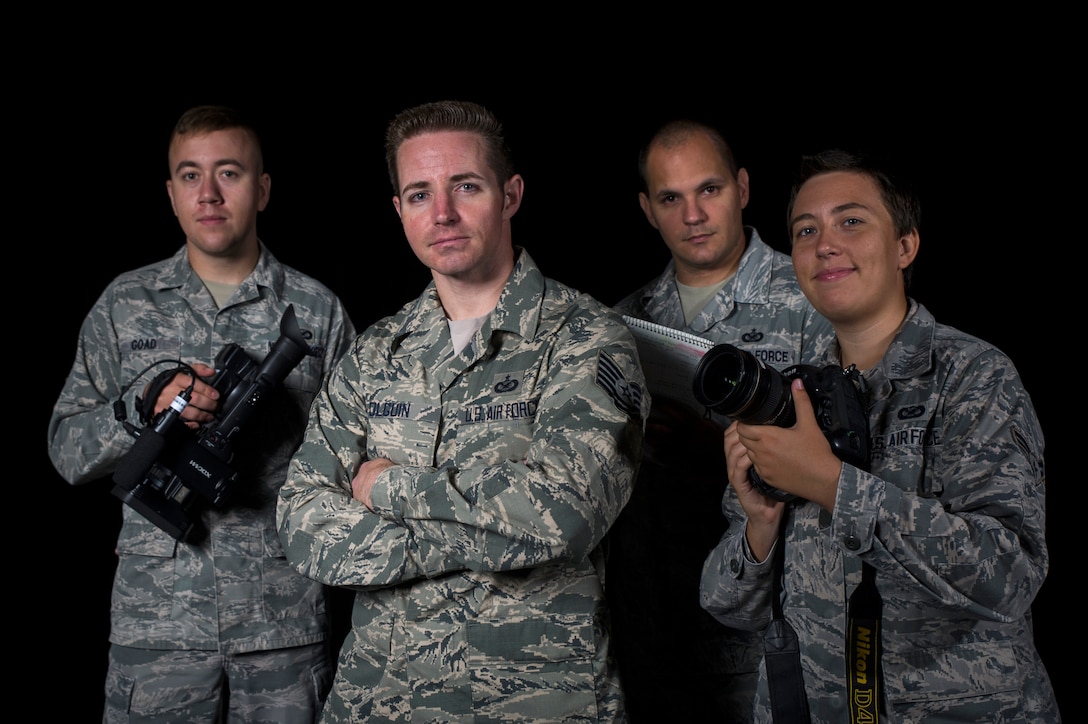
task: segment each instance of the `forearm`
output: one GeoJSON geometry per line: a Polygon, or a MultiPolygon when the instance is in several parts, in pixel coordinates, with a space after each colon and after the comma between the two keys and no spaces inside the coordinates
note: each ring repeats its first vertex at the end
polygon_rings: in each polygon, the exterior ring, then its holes
{"type": "Polygon", "coordinates": [[[373,435],[351,380],[358,378],[351,373],[333,378],[315,404],[306,438],[294,458],[280,500],[280,528],[293,563],[305,574],[334,585],[388,585],[456,570],[508,570],[546,564],[560,559],[582,560],[598,545],[628,499],[642,435],[642,420],[611,407],[605,409],[591,380],[556,386],[557,393],[543,396],[534,421],[525,425],[525,444],[506,436],[475,447],[438,469],[420,462],[434,454],[412,454],[419,446],[407,444],[403,436],[373,435]],[[351,481],[365,453],[366,459],[385,458],[395,463],[376,477],[370,490],[370,509],[352,498],[351,481]]]}
{"type": "Polygon", "coordinates": [[[607,453],[617,445],[612,439],[595,452],[588,447],[569,446],[569,441],[540,442],[526,461],[510,460],[457,470],[396,466],[381,473],[371,495],[376,513],[410,529],[419,548],[433,547],[465,568],[476,570],[507,570],[545,564],[562,559],[584,559],[599,543],[629,497],[633,468],[630,457],[607,453]]]}
{"type": "Polygon", "coordinates": [[[105,405],[80,411],[64,406],[58,405],[49,423],[48,438],[48,449],[50,458],[57,471],[65,480],[74,485],[83,484],[112,474],[119,462],[131,447],[134,439],[114,417],[111,406],[105,405]]]}

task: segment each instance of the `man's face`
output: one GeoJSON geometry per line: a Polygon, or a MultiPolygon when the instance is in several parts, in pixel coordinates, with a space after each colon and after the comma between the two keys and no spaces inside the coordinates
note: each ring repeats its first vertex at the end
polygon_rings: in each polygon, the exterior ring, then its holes
{"type": "Polygon", "coordinates": [[[802,291],[817,310],[835,324],[836,328],[870,328],[885,315],[901,315],[905,289],[901,271],[916,257],[919,240],[916,230],[900,238],[875,181],[862,173],[838,171],[816,175],[805,182],[797,194],[790,223],[793,263],[802,291]]]}
{"type": "Polygon", "coordinates": [[[236,128],[205,133],[176,136],[171,143],[168,155],[171,175],[167,187],[173,209],[185,234],[190,250],[214,257],[229,257],[257,247],[256,225],[258,212],[264,209],[268,201],[270,189],[270,177],[260,171],[260,159],[255,142],[245,130],[236,128]]]}
{"type": "Polygon", "coordinates": [[[656,143],[649,151],[646,162],[647,193],[639,193],[640,204],[649,222],[658,230],[673,256],[678,281],[695,286],[708,286],[729,277],[736,269],[745,248],[745,236],[741,214],[749,199],[747,171],[741,169],[735,179],[712,141],[702,133],[692,133],[678,145],[666,146],[656,143]]]}
{"type": "Polygon", "coordinates": [[[434,274],[468,282],[488,279],[513,256],[509,221],[521,203],[522,179],[516,174],[502,187],[487,162],[483,143],[475,133],[443,131],[419,135],[405,141],[397,151],[398,177],[402,185],[393,201],[410,245],[416,255],[434,274]]]}

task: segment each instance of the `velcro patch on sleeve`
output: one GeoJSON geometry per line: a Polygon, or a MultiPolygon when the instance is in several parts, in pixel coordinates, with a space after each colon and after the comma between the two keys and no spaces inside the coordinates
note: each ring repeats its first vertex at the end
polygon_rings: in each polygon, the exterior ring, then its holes
{"type": "Polygon", "coordinates": [[[638,418],[641,414],[641,405],[643,392],[640,384],[628,380],[621,369],[606,351],[601,350],[598,355],[597,371],[595,377],[595,383],[608,394],[617,408],[629,416],[638,418]]]}

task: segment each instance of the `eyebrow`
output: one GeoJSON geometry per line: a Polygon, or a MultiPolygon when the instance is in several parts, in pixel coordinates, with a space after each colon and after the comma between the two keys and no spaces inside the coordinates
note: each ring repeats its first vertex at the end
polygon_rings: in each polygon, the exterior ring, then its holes
{"type": "MultiPolygon", "coordinates": [[[[836,206],[831,209],[831,214],[836,214],[855,209],[859,209],[871,211],[871,207],[859,202],[849,202],[836,206]]],[[[811,213],[803,213],[791,218],[790,223],[791,227],[799,221],[809,219],[814,219],[815,215],[811,213]]]]}
{"type": "MultiPolygon", "coordinates": [[[[213,168],[218,168],[224,166],[232,165],[243,169],[247,168],[244,164],[238,160],[233,158],[220,159],[213,163],[213,168]]],[[[186,168],[199,168],[199,164],[190,160],[180,160],[174,170],[177,173],[186,168]]]]}
{"type": "MultiPolygon", "coordinates": [[[[713,186],[724,187],[728,185],[728,181],[727,177],[721,176],[712,176],[700,181],[695,187],[698,191],[709,186],[713,186]]],[[[660,199],[667,196],[675,196],[682,195],[681,192],[666,187],[659,190],[654,194],[654,198],[660,199]]]]}
{"type": "MultiPolygon", "coordinates": [[[[466,172],[453,175],[450,178],[450,182],[455,185],[468,180],[478,180],[485,181],[486,177],[474,172],[466,172]]],[[[430,182],[426,181],[417,181],[406,184],[401,191],[401,196],[405,195],[414,190],[424,190],[430,188],[430,182]]]]}

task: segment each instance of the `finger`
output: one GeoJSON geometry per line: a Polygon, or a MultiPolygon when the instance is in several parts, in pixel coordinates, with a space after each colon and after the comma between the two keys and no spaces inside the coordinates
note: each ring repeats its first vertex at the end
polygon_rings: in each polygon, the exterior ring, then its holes
{"type": "Polygon", "coordinates": [[[802,420],[815,422],[815,414],[810,397],[805,387],[801,378],[794,378],[791,383],[791,388],[795,414],[798,422],[802,420]]]}
{"type": "Polygon", "coordinates": [[[213,375],[215,371],[214,368],[206,364],[197,362],[191,365],[192,368],[199,377],[207,377],[213,375]]]}

